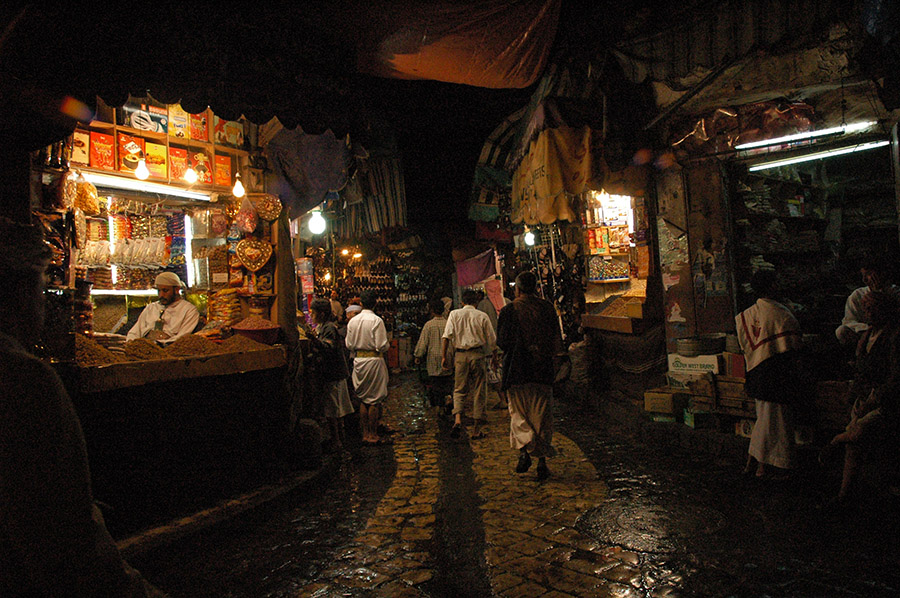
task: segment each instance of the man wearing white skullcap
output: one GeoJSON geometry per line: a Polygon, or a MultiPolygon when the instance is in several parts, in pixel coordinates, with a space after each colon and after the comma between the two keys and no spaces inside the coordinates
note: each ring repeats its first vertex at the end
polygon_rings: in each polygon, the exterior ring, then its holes
{"type": "Polygon", "coordinates": [[[186,335],[191,334],[198,325],[200,316],[197,309],[194,305],[182,298],[180,292],[183,287],[183,283],[177,275],[171,272],[163,272],[156,277],[155,285],[158,291],[159,300],[146,306],[142,312],[137,322],[127,334],[127,339],[132,340],[144,337],[167,343],[172,342],[186,335]]]}

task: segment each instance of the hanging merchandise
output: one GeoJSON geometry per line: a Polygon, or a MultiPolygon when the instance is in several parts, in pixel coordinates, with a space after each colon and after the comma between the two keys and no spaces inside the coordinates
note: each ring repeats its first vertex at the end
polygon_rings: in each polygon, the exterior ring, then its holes
{"type": "Polygon", "coordinates": [[[244,233],[250,233],[254,232],[258,224],[258,214],[251,201],[245,197],[241,203],[241,207],[236,216],[235,221],[239,229],[244,233]]]}
{"type": "Polygon", "coordinates": [[[273,195],[269,194],[264,194],[256,203],[256,210],[260,218],[267,221],[275,220],[280,214],[282,209],[282,205],[279,199],[273,195]]]}
{"type": "Polygon", "coordinates": [[[76,182],[77,190],[75,194],[75,207],[83,211],[86,216],[95,216],[100,213],[100,200],[97,194],[97,187],[92,183],[86,179],[79,172],[76,182]]]}
{"type": "Polygon", "coordinates": [[[269,243],[256,239],[244,239],[237,244],[236,250],[236,254],[242,265],[250,271],[255,272],[261,269],[268,261],[272,254],[272,247],[269,243]]]}

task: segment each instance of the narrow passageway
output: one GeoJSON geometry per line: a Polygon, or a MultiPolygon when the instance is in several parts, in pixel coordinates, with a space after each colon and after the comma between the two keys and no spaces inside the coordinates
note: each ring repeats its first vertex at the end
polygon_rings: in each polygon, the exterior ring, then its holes
{"type": "Polygon", "coordinates": [[[478,440],[449,438],[449,424],[424,405],[421,388],[412,375],[393,376],[386,420],[395,430],[393,445],[355,449],[329,462],[329,470],[314,487],[303,487],[236,519],[131,560],[149,578],[176,597],[337,596],[847,596],[894,596],[898,590],[896,524],[884,520],[874,527],[863,520],[835,521],[817,512],[810,490],[795,485],[765,486],[739,475],[739,465],[701,455],[643,444],[624,434],[602,414],[559,400],[555,442],[561,453],[550,461],[552,478],[540,484],[533,473],[514,474],[516,453],[509,448],[507,412],[489,409],[488,437],[478,440]],[[865,534],[848,543],[851,529],[865,534]]]}

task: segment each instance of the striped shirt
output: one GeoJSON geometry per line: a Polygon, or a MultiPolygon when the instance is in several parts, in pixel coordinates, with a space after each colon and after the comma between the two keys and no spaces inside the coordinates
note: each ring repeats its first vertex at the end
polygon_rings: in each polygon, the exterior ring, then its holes
{"type": "Polygon", "coordinates": [[[426,364],[427,372],[429,376],[444,376],[452,374],[451,370],[443,370],[441,366],[442,356],[442,337],[447,320],[444,316],[437,316],[425,323],[420,335],[414,351],[414,356],[420,359],[427,355],[426,364]]]}

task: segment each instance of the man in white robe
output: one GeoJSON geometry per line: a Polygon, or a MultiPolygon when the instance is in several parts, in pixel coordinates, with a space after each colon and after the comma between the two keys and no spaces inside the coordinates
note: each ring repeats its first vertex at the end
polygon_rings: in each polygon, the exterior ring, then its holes
{"type": "Polygon", "coordinates": [[[156,277],[155,283],[159,297],[158,301],[151,303],[144,308],[136,323],[127,334],[127,341],[145,337],[162,342],[169,343],[194,332],[200,320],[200,314],[195,306],[181,297],[181,291],[184,285],[178,276],[171,272],[163,272],[156,277]]]}
{"type": "MultiPolygon", "coordinates": [[[[776,286],[775,272],[768,270],[761,270],[754,274],[751,285],[759,297],[756,303],[735,316],[737,335],[746,360],[746,391],[755,401],[757,418],[752,432],[745,472],[752,473],[754,460],[757,464],[755,475],[760,478],[767,474],[767,466],[787,470],[793,468],[795,448],[792,402],[797,401],[802,375],[794,358],[802,345],[802,335],[799,323],[787,307],[772,299],[776,286]]],[[[772,475],[785,475],[783,471],[772,475]]]]}
{"type": "Polygon", "coordinates": [[[390,346],[383,320],[373,312],[377,299],[373,291],[364,291],[361,296],[362,310],[347,323],[346,347],[353,353],[353,365],[352,380],[356,394],[360,401],[360,414],[362,430],[362,443],[367,444],[386,444],[387,440],[379,436],[378,430],[383,410],[383,403],[388,395],[388,371],[384,356],[390,346]]]}

